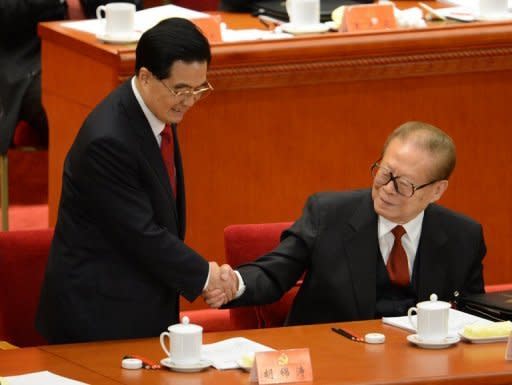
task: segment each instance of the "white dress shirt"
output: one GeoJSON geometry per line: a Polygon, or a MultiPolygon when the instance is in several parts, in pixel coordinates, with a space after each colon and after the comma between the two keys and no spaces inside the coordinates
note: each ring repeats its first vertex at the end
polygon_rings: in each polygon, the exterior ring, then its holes
{"type": "MultiPolygon", "coordinates": [[[[409,276],[412,277],[412,272],[420,239],[423,219],[424,215],[424,210],[420,214],[410,221],[402,225],[407,232],[402,236],[401,240],[408,259],[408,264],[409,276]]],[[[395,238],[391,231],[397,224],[392,222],[381,216],[378,216],[378,238],[380,250],[385,264],[386,266],[395,238]]]]}

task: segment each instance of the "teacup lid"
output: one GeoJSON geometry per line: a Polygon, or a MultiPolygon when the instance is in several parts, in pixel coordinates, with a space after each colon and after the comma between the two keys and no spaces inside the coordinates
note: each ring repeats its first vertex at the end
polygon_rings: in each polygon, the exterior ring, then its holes
{"type": "Polygon", "coordinates": [[[202,332],[202,327],[198,325],[194,324],[190,324],[190,322],[189,317],[185,316],[181,318],[181,323],[172,325],[169,327],[169,331],[172,332],[181,334],[194,333],[202,332]]]}
{"type": "Polygon", "coordinates": [[[452,305],[448,302],[438,300],[438,296],[434,293],[430,295],[430,300],[428,301],[419,302],[417,306],[422,308],[431,310],[442,309],[450,308],[451,306],[452,305]]]}

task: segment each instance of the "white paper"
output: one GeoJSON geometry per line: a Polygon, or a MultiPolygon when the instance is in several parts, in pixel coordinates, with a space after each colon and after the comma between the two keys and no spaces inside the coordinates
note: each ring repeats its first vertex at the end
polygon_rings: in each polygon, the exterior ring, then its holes
{"type": "Polygon", "coordinates": [[[239,30],[227,29],[221,28],[222,40],[226,42],[250,41],[261,40],[271,40],[292,38],[293,35],[286,33],[276,31],[272,30],[250,29],[241,29],[239,30]]]}
{"type": "Polygon", "coordinates": [[[53,373],[48,371],[39,371],[41,372],[36,372],[13,376],[3,377],[3,381],[7,381],[7,385],[88,385],[85,383],[81,382],[70,379],[53,373]]]}
{"type": "Polygon", "coordinates": [[[209,344],[202,345],[201,358],[212,362],[212,366],[219,370],[232,369],[239,367],[238,361],[245,355],[252,354],[256,352],[267,351],[273,351],[274,349],[243,337],[236,337],[209,344]]]}
{"type": "MultiPolygon", "coordinates": [[[[207,18],[212,16],[205,13],[200,12],[173,5],[165,5],[163,6],[153,7],[142,10],[135,13],[134,24],[135,31],[144,32],[162,20],[171,17],[179,17],[189,19],[207,18]]],[[[89,19],[87,20],[83,20],[67,22],[62,22],[62,26],[90,33],[97,35],[103,33],[105,28],[105,19],[89,19]]]]}
{"type": "MultiPolygon", "coordinates": [[[[487,1],[485,0],[441,0],[442,3],[450,4],[468,7],[472,8],[476,10],[478,9],[479,1],[487,1]]],[[[512,8],[512,0],[508,0],[508,9],[512,8]]]]}
{"type": "MultiPolygon", "coordinates": [[[[448,334],[451,335],[458,335],[458,331],[464,328],[464,326],[478,322],[491,323],[492,321],[454,309],[449,309],[448,334]]],[[[412,333],[416,333],[416,331],[409,321],[408,316],[403,316],[399,317],[383,317],[382,322],[389,325],[404,329],[412,333]]],[[[411,316],[415,322],[416,320],[416,315],[411,316]]]]}

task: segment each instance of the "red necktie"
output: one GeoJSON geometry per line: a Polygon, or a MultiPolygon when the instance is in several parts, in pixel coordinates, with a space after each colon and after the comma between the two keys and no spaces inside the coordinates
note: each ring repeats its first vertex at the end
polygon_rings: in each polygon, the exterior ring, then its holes
{"type": "Polygon", "coordinates": [[[401,239],[406,232],[402,226],[399,225],[394,228],[391,231],[395,237],[394,243],[388,258],[387,267],[388,273],[392,284],[399,286],[405,286],[409,285],[409,273],[407,256],[402,244],[401,239]]]}
{"type": "Polygon", "coordinates": [[[176,198],[176,175],[174,157],[174,142],[173,133],[171,129],[170,125],[166,124],[164,129],[160,134],[162,139],[161,146],[161,152],[164,163],[167,169],[174,197],[176,198]]]}

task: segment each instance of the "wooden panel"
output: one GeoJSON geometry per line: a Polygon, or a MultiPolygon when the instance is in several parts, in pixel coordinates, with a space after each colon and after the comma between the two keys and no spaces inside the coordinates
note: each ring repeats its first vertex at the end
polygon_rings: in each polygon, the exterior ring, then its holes
{"type": "MultiPolygon", "coordinates": [[[[507,105],[512,98],[512,23],[440,24],[423,30],[402,30],[380,33],[314,35],[287,40],[213,45],[213,61],[208,75],[216,91],[186,115],[178,130],[183,152],[187,190],[188,216],[187,243],[209,258],[223,262],[223,228],[229,224],[292,220],[298,217],[307,196],[317,191],[370,186],[369,165],[378,157],[385,138],[395,127],[408,120],[421,120],[435,124],[454,137],[458,152],[458,165],[442,203],[483,223],[489,252],[485,264],[486,283],[512,282],[511,199],[512,176],[506,172],[512,156],[508,148],[511,138],[507,105]]],[[[81,60],[102,69],[77,73],[84,87],[66,87],[67,77],[61,74],[61,65],[49,55],[43,55],[43,85],[45,94],[58,87],[62,94],[74,94],[72,101],[61,96],[52,100],[50,150],[50,180],[54,193],[50,194],[51,223],[54,223],[60,187],[61,164],[71,132],[61,139],[61,130],[76,131],[78,122],[92,105],[120,80],[132,75],[134,46],[100,45],[93,36],[64,29],[56,23],[46,23],[41,28],[44,49],[52,44],[75,55],[70,60],[77,69],[81,60]],[[89,100],[80,107],[71,107],[82,100],[89,100]],[[66,117],[73,123],[72,128],[64,123],[66,117]]],[[[222,15],[230,24],[254,26],[255,20],[247,15],[222,15]]],[[[191,307],[204,306],[201,301],[191,307]]]]}

